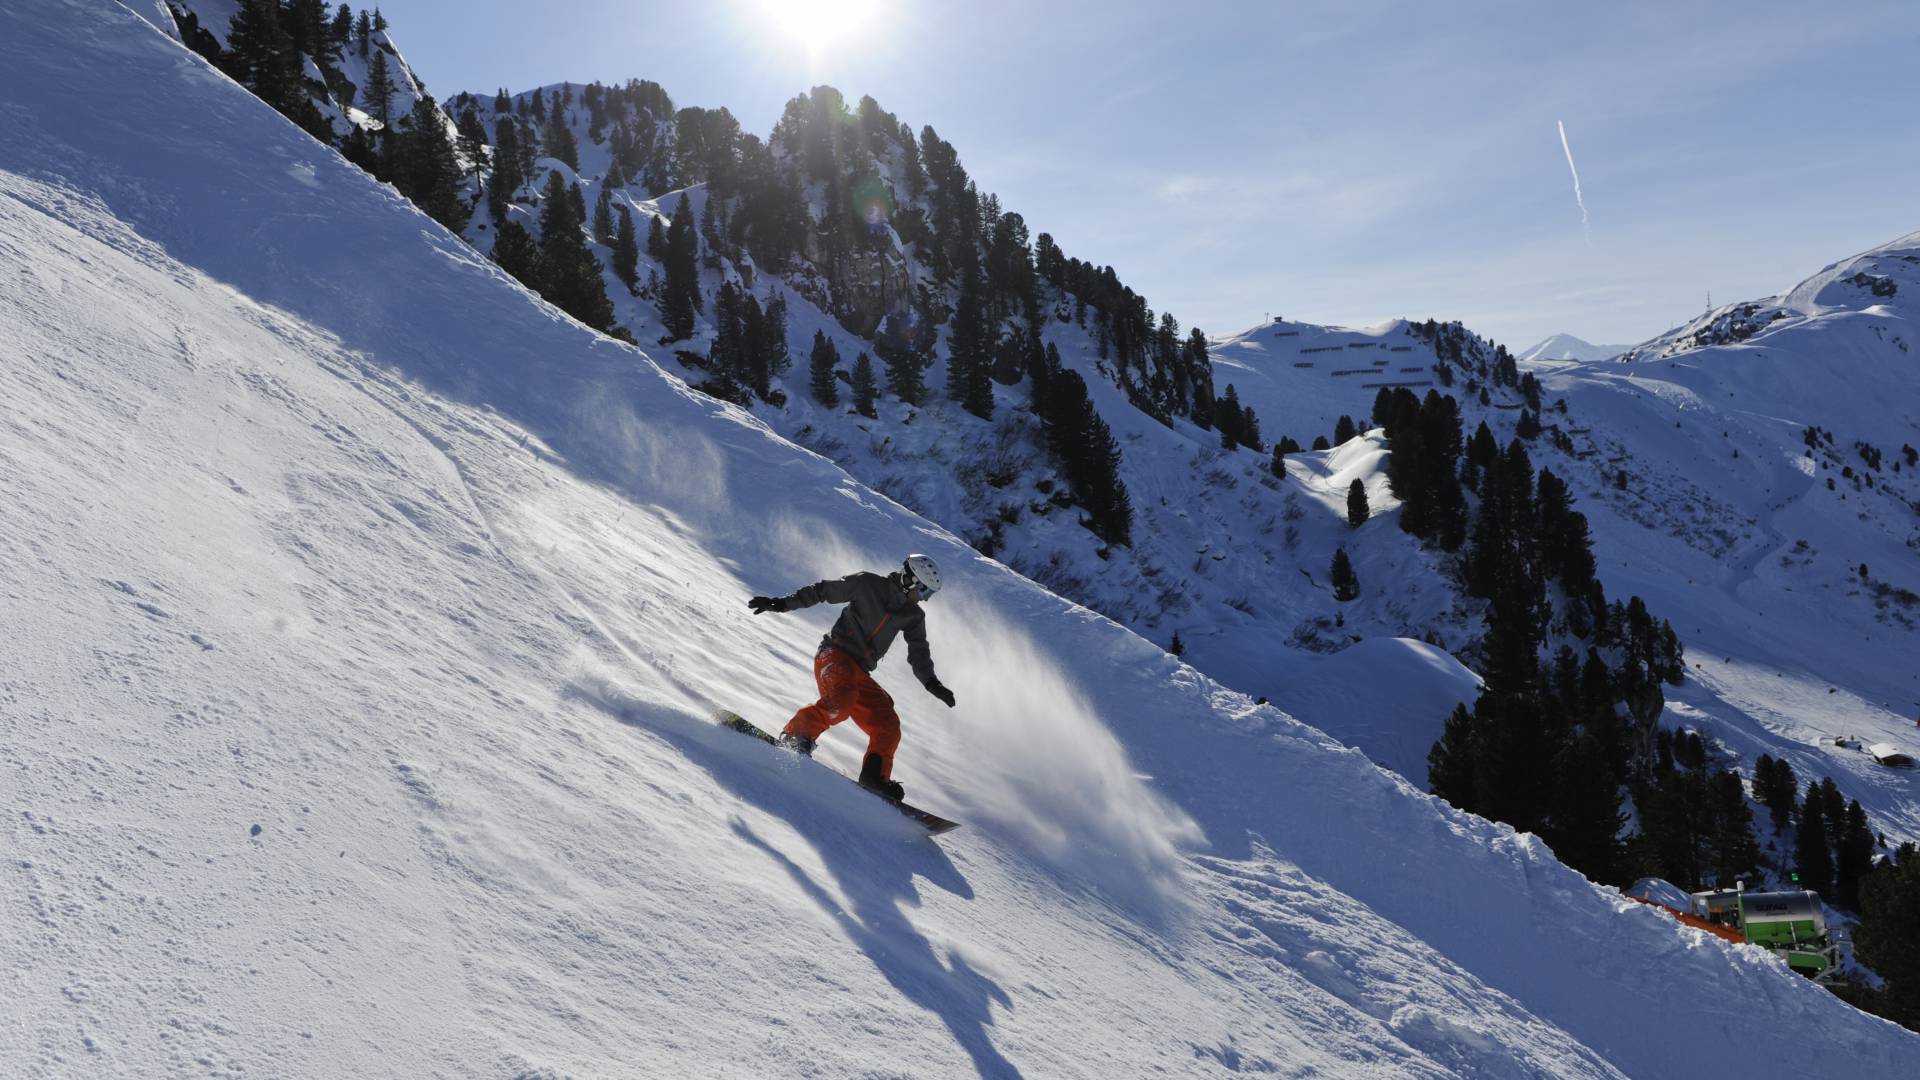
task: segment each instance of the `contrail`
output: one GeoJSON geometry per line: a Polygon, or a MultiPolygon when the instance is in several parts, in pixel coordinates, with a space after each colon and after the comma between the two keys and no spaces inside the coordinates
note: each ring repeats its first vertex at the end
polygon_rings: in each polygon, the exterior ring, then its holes
{"type": "Polygon", "coordinates": [[[1580,181],[1568,141],[1563,121],[1556,121],[1562,144],[1572,176],[1577,203],[1581,212],[1583,226],[1586,242],[1591,246],[1591,232],[1589,219],[1582,195],[1580,181]]]}

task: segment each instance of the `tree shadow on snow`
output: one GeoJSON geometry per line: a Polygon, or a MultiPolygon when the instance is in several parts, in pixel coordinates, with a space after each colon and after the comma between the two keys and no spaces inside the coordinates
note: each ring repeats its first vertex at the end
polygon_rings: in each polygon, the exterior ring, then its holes
{"type": "Polygon", "coordinates": [[[973,888],[923,827],[900,816],[829,770],[716,725],[702,722],[673,707],[637,698],[598,680],[585,679],[570,686],[570,695],[668,743],[731,797],[787,824],[815,850],[847,901],[845,906],[804,868],[736,815],[730,824],[735,835],[770,858],[818,905],[903,997],[941,1018],[984,1080],[1021,1080],[1021,1071],[997,1051],[988,1035],[994,1002],[1011,1009],[1011,996],[950,949],[944,961],[907,917],[903,907],[920,903],[916,877],[963,899],[973,899],[973,888]]]}

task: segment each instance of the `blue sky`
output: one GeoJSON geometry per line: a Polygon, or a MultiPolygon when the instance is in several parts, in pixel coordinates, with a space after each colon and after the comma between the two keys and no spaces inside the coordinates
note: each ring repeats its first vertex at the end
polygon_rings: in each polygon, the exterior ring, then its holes
{"type": "Polygon", "coordinates": [[[1910,76],[1920,52],[1920,3],[1651,3],[1074,2],[811,0],[818,7],[864,9],[829,46],[809,48],[763,0],[656,3],[610,0],[391,0],[383,5],[397,42],[434,93],[639,77],[661,82],[679,105],[725,106],[764,137],[789,97],[820,81],[876,100],[916,128],[929,123],[954,145],[975,181],[1078,257],[1112,265],[1157,308],[1216,334],[1244,329],[1269,315],[1353,325],[1398,315],[1455,318],[1516,348],[1562,330],[1601,344],[1638,342],[1716,302],[1770,295],[1830,262],[1920,228],[1920,114],[1910,76]],[[1564,121],[1591,218],[1586,238],[1556,125],[1564,121]]]}

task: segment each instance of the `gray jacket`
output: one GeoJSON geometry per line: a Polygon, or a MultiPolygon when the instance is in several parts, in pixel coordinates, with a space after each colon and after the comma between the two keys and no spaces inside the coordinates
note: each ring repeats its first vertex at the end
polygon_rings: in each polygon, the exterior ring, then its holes
{"type": "Polygon", "coordinates": [[[909,662],[915,677],[929,690],[938,684],[925,630],[924,612],[916,598],[891,577],[867,572],[859,572],[840,579],[825,580],[802,588],[785,599],[789,611],[826,603],[847,605],[821,644],[834,646],[854,657],[864,670],[871,672],[888,650],[897,634],[906,636],[909,662]]]}

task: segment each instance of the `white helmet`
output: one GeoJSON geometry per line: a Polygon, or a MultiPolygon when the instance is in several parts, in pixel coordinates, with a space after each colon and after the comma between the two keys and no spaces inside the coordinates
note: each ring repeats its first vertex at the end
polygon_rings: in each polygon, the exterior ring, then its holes
{"type": "Polygon", "coordinates": [[[925,601],[941,588],[940,570],[934,560],[930,556],[915,553],[908,556],[904,561],[903,568],[908,577],[919,585],[919,598],[925,601]]]}

